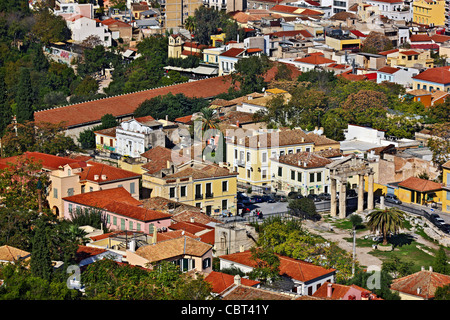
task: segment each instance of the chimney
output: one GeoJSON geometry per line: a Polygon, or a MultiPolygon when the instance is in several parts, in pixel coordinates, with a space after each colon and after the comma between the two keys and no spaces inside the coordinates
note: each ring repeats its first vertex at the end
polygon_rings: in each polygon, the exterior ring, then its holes
{"type": "Polygon", "coordinates": [[[429,266],[429,271],[432,272],[433,272],[433,270],[432,266],[429,266]]]}
{"type": "Polygon", "coordinates": [[[106,180],[107,178],[107,176],[103,174],[102,177],[101,175],[102,180],[106,180]]]}
{"type": "Polygon", "coordinates": [[[332,289],[332,284],[330,283],[328,283],[327,288],[327,297],[330,298],[332,297],[333,287],[332,289]]]}
{"type": "Polygon", "coordinates": [[[237,274],[236,276],[235,274],[234,280],[234,284],[237,286],[241,285],[241,277],[237,274]]]}
{"type": "Polygon", "coordinates": [[[134,252],[135,252],[136,243],[135,240],[131,240],[129,243],[129,251],[134,252]]]}
{"type": "Polygon", "coordinates": [[[94,175],[94,180],[99,180],[99,175],[94,175]]]}
{"type": "Polygon", "coordinates": [[[190,217],[190,221],[191,223],[195,223],[195,218],[194,217],[190,217]]]}
{"type": "Polygon", "coordinates": [[[421,287],[418,287],[417,290],[417,294],[421,294],[421,287]]]}
{"type": "Polygon", "coordinates": [[[421,266],[421,271],[424,271],[425,269],[425,267],[423,266],[421,266]]]}

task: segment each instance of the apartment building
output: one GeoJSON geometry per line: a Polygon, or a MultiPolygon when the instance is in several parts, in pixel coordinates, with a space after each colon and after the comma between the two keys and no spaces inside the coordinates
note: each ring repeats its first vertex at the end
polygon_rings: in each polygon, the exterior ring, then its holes
{"type": "Polygon", "coordinates": [[[196,9],[197,9],[203,5],[203,0],[159,0],[161,15],[162,20],[163,18],[164,27],[168,30],[171,28],[177,28],[184,25],[185,21],[188,16],[193,16],[196,9]]]}

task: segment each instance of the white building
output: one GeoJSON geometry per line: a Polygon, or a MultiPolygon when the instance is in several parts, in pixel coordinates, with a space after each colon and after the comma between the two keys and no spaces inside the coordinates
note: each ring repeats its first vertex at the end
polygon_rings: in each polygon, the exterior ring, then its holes
{"type": "Polygon", "coordinates": [[[381,15],[382,15],[390,19],[395,20],[412,21],[413,16],[412,7],[404,5],[404,0],[367,0],[366,3],[370,5],[376,6],[379,8],[381,15]]]}
{"type": "Polygon", "coordinates": [[[402,67],[396,66],[398,67],[391,67],[387,66],[377,70],[377,83],[381,83],[385,81],[396,83],[408,88],[412,88],[412,77],[420,73],[420,70],[413,68],[402,67]]]}
{"type": "Polygon", "coordinates": [[[165,147],[165,135],[162,129],[163,125],[156,121],[152,121],[145,123],[141,123],[133,119],[122,122],[116,129],[116,152],[124,156],[128,156],[133,158],[137,158],[146,151],[157,146],[161,146],[165,147]]]}
{"type": "Polygon", "coordinates": [[[102,45],[109,48],[112,44],[112,36],[107,26],[103,24],[99,21],[85,17],[77,16],[67,20],[67,24],[69,28],[72,32],[72,38],[75,42],[80,43],[86,39],[90,36],[97,36],[100,40],[102,45]]]}

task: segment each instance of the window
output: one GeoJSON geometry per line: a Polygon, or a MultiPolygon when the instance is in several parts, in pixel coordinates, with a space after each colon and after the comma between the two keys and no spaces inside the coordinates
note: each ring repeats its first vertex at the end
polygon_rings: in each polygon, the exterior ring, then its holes
{"type": "Polygon", "coordinates": [[[74,189],[73,188],[69,188],[67,191],[68,196],[73,196],[74,194],[74,189]]]}
{"type": "Polygon", "coordinates": [[[267,154],[268,153],[264,152],[262,154],[262,161],[263,163],[267,162],[267,154]]]}
{"type": "Polygon", "coordinates": [[[91,186],[89,189],[90,193],[91,192],[93,191],[93,187],[91,186]]]}
{"type": "Polygon", "coordinates": [[[130,193],[133,194],[135,193],[135,182],[131,182],[133,183],[130,183],[130,193]]]}
{"type": "Polygon", "coordinates": [[[71,176],[71,169],[68,169],[68,176],[71,176]]]}
{"type": "Polygon", "coordinates": [[[222,200],[222,210],[227,210],[228,206],[227,208],[227,201],[228,203],[227,199],[223,199],[225,200],[222,200]]]}
{"type": "MultiPolygon", "coordinates": [[[[73,208],[73,204],[69,203],[68,207],[69,213],[72,213],[73,208]]],[[[449,194],[448,192],[447,195],[449,194]]]]}
{"type": "Polygon", "coordinates": [[[235,155],[235,159],[238,159],[238,150],[237,149],[233,150],[236,151],[234,153],[235,155]]]}
{"type": "Polygon", "coordinates": [[[82,185],[81,188],[81,193],[85,193],[85,185],[82,185]]]}
{"type": "Polygon", "coordinates": [[[107,223],[109,224],[111,219],[109,218],[111,218],[109,214],[105,215],[107,216],[107,223]]]}
{"type": "Polygon", "coordinates": [[[58,189],[57,188],[53,188],[53,196],[56,200],[58,197],[58,189]]]}
{"type": "Polygon", "coordinates": [[[297,173],[293,170],[291,170],[291,180],[295,180],[295,173],[297,173]]]}
{"type": "Polygon", "coordinates": [[[228,190],[228,181],[223,181],[222,184],[222,192],[227,192],[228,190]]]}
{"type": "Polygon", "coordinates": [[[280,151],[280,156],[283,156],[285,153],[285,151],[280,151]]]}
{"type": "Polygon", "coordinates": [[[186,197],[186,186],[181,186],[180,189],[180,197],[186,197]]]}
{"type": "Polygon", "coordinates": [[[169,196],[170,198],[174,198],[175,196],[175,187],[170,187],[169,190],[169,196]]]}
{"type": "Polygon", "coordinates": [[[301,172],[297,172],[297,179],[300,183],[302,180],[302,173],[301,172]]]}
{"type": "Polygon", "coordinates": [[[116,227],[117,223],[117,217],[114,216],[113,219],[113,225],[115,225],[116,227]]]}
{"type": "Polygon", "coordinates": [[[282,175],[282,167],[278,167],[278,176],[281,177],[282,175]]]}
{"type": "Polygon", "coordinates": [[[247,162],[250,162],[251,157],[250,156],[250,152],[247,152],[247,162]]]}
{"type": "Polygon", "coordinates": [[[267,177],[267,170],[263,169],[265,170],[262,170],[262,179],[266,179],[267,177]]]}
{"type": "Polygon", "coordinates": [[[122,218],[121,221],[121,230],[125,230],[125,219],[122,218]]]}
{"type": "Polygon", "coordinates": [[[314,173],[310,173],[310,177],[309,181],[312,182],[314,182],[314,173]]]}
{"type": "Polygon", "coordinates": [[[203,269],[209,268],[211,265],[211,258],[208,258],[204,259],[202,263],[203,265],[203,269]]]}
{"type": "Polygon", "coordinates": [[[131,221],[129,221],[129,230],[133,230],[133,222],[131,221]]]}
{"type": "Polygon", "coordinates": [[[288,154],[293,154],[293,149],[289,149],[288,152],[288,154]]]}
{"type": "Polygon", "coordinates": [[[318,172],[316,178],[318,182],[322,181],[321,176],[321,172],[318,172]]]}
{"type": "Polygon", "coordinates": [[[247,169],[247,178],[250,179],[251,177],[251,170],[249,169],[247,169]]]}

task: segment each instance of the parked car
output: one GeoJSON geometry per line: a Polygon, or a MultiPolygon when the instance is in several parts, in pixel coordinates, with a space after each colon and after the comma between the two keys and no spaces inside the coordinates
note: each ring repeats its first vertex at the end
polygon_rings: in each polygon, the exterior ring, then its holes
{"type": "Polygon", "coordinates": [[[440,229],[444,232],[448,234],[450,234],[450,225],[448,224],[444,224],[440,226],[440,229]]]}
{"type": "Polygon", "coordinates": [[[385,197],[385,202],[395,203],[396,204],[400,204],[402,203],[398,198],[396,195],[392,194],[386,194],[385,197]]]}
{"type": "Polygon", "coordinates": [[[331,194],[327,193],[322,193],[317,196],[322,200],[328,201],[331,200],[331,194]]]}
{"type": "Polygon", "coordinates": [[[301,193],[294,191],[292,191],[288,193],[287,198],[290,199],[299,199],[303,198],[303,195],[301,193]]]}
{"type": "Polygon", "coordinates": [[[254,202],[252,203],[259,203],[263,202],[262,197],[257,195],[252,195],[250,199],[254,202]]]}
{"type": "Polygon", "coordinates": [[[240,201],[245,205],[251,204],[252,203],[250,199],[251,198],[249,198],[245,196],[243,196],[240,201]]]}
{"type": "Polygon", "coordinates": [[[275,195],[274,197],[277,202],[287,202],[287,197],[282,195],[275,195]]]}
{"type": "Polygon", "coordinates": [[[319,195],[313,194],[309,194],[308,193],[307,198],[311,199],[315,202],[319,202],[322,200],[317,196],[319,195]]]}
{"type": "Polygon", "coordinates": [[[238,202],[237,205],[237,209],[241,209],[245,207],[243,203],[242,202],[238,202]]]}
{"type": "Polygon", "coordinates": [[[273,197],[275,196],[269,195],[266,195],[262,196],[262,198],[263,202],[272,203],[276,202],[275,198],[273,197]]]}
{"type": "Polygon", "coordinates": [[[352,197],[357,197],[357,193],[354,189],[350,189],[346,191],[346,196],[347,198],[352,197]]]}
{"type": "Polygon", "coordinates": [[[434,221],[438,226],[442,226],[445,225],[445,222],[442,218],[438,217],[434,219],[434,221]]]}
{"type": "Polygon", "coordinates": [[[117,153],[111,153],[110,156],[111,160],[112,159],[120,160],[121,159],[121,155],[117,153]]]}

